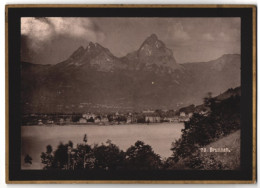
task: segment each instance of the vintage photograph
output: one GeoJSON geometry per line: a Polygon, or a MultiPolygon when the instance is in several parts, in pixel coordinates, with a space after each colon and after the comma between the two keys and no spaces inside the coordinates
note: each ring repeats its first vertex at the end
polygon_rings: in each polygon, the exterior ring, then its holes
{"type": "Polygon", "coordinates": [[[234,17],[134,17],[21,17],[21,46],[20,50],[21,84],[20,108],[21,112],[21,170],[102,170],[106,171],[115,170],[240,170],[240,108],[241,86],[241,18],[234,17]]]}

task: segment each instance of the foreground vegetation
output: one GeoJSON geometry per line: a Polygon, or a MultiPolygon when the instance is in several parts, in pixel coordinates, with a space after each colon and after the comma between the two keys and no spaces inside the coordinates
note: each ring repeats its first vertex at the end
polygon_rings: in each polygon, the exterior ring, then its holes
{"type": "MultiPolygon", "coordinates": [[[[219,102],[216,98],[212,98],[210,93],[204,100],[204,105],[210,109],[208,113],[204,115],[196,114],[195,113],[189,122],[185,122],[185,129],[182,130],[182,134],[181,138],[173,143],[172,149],[173,153],[172,157],[168,159],[168,163],[170,163],[169,168],[172,168],[172,166],[184,166],[193,169],[207,169],[211,170],[231,169],[235,169],[239,168],[240,158],[239,159],[240,146],[240,142],[236,142],[237,148],[230,152],[233,157],[232,161],[237,161],[232,165],[228,164],[228,166],[224,164],[227,159],[226,157],[219,153],[213,154],[210,152],[202,152],[200,148],[209,148],[210,145],[220,139],[240,129],[240,96],[238,95],[232,96],[219,102]],[[218,157],[222,155],[222,158],[218,157]]],[[[220,144],[215,145],[221,148],[225,147],[224,141],[219,141],[220,144]]],[[[240,136],[233,139],[240,140],[240,136]]],[[[232,136],[230,139],[226,139],[231,141],[232,136]]],[[[223,153],[229,153],[228,151],[223,153]]]]}
{"type": "Polygon", "coordinates": [[[138,141],[125,152],[121,150],[109,140],[105,144],[99,145],[101,146],[96,145],[92,147],[86,143],[86,135],[84,138],[86,144],[78,144],[74,149],[72,141],[65,144],[60,143],[56,151],[53,152],[52,147],[49,145],[47,146],[46,151],[41,154],[42,163],[45,165],[44,169],[101,169],[105,170],[126,169],[139,169],[143,170],[154,169],[158,169],[162,167],[160,156],[154,153],[151,146],[147,145],[141,141],[138,141]]]}

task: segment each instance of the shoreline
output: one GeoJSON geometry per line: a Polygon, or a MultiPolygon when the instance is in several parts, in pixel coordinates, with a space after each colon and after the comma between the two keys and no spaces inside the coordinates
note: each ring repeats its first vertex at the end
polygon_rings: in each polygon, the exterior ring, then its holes
{"type": "Polygon", "coordinates": [[[47,127],[58,127],[73,126],[71,125],[76,126],[94,126],[92,125],[99,126],[125,126],[138,125],[142,126],[141,125],[153,126],[151,125],[167,125],[171,124],[170,125],[182,124],[185,122],[160,122],[156,123],[148,123],[150,124],[144,123],[124,123],[116,124],[118,123],[113,124],[107,123],[109,124],[101,123],[86,123],[82,124],[78,123],[60,124],[44,124],[36,125],[38,124],[34,125],[22,125],[20,126],[28,127],[32,126],[47,127]]]}

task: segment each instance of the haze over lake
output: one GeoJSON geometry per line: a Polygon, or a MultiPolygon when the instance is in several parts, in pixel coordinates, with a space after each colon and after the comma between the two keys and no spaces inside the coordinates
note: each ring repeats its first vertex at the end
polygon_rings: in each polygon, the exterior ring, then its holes
{"type": "Polygon", "coordinates": [[[152,124],[148,125],[144,124],[118,125],[105,126],[89,125],[77,125],[55,126],[21,126],[21,136],[22,150],[21,165],[22,169],[42,169],[41,158],[40,159],[41,152],[46,152],[46,146],[50,144],[53,147],[54,151],[60,142],[67,143],[70,139],[75,146],[80,143],[83,143],[84,134],[87,134],[88,138],[88,144],[92,145],[105,143],[109,139],[121,149],[124,151],[132,145],[138,140],[143,141],[151,146],[155,152],[163,158],[170,157],[172,153],[170,149],[172,142],[181,137],[181,131],[184,127],[183,123],[162,123],[158,124],[152,124]],[[28,154],[33,158],[31,167],[24,164],[24,158],[28,154]]]}

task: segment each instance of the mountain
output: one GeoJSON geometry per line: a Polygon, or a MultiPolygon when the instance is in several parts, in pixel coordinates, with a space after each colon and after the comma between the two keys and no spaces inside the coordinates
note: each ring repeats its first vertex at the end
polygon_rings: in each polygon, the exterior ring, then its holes
{"type": "Polygon", "coordinates": [[[197,97],[201,97],[201,91],[205,91],[204,96],[207,92],[211,92],[215,95],[217,95],[229,88],[236,87],[241,85],[240,74],[241,76],[241,58],[239,54],[225,54],[217,59],[207,62],[194,63],[190,63],[182,64],[185,70],[185,74],[190,77],[190,83],[186,86],[189,90],[193,91],[193,95],[197,97]]]}
{"type": "Polygon", "coordinates": [[[234,54],[227,54],[215,60],[207,62],[195,63],[177,64],[172,51],[155,35],[153,34],[144,40],[136,51],[130,53],[123,57],[116,57],[106,48],[97,43],[89,43],[86,48],[80,47],[71,54],[68,59],[55,65],[39,65],[25,62],[21,62],[21,101],[22,108],[24,113],[47,112],[73,112],[100,111],[104,112],[119,111],[137,111],[147,109],[176,109],[191,104],[201,104],[203,98],[207,92],[218,94],[229,88],[240,85],[240,55],[234,54]]]}
{"type": "Polygon", "coordinates": [[[122,62],[123,62],[127,65],[130,70],[151,70],[158,73],[172,73],[172,72],[180,67],[176,62],[175,58],[174,58],[172,50],[168,49],[163,42],[159,40],[157,36],[153,34],[147,38],[142,44],[138,50],[128,54],[125,57],[121,58],[122,62]]]}
{"type": "Polygon", "coordinates": [[[65,66],[68,69],[92,69],[96,71],[108,72],[112,71],[117,68],[120,68],[122,64],[119,59],[112,54],[107,48],[105,48],[99,44],[90,42],[88,46],[87,46],[85,50],[82,46],[77,49],[68,59],[63,62],[60,63],[55,66],[55,69],[58,68],[64,69],[65,66]]]}

